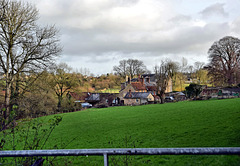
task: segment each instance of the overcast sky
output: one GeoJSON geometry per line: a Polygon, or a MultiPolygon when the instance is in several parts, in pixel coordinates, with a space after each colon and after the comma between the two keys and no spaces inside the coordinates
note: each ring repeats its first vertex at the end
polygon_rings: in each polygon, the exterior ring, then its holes
{"type": "Polygon", "coordinates": [[[159,64],[161,60],[168,58],[180,62],[183,56],[187,59],[189,64],[199,61],[208,63],[208,50],[213,43],[225,36],[232,36],[240,38],[240,0],[24,0],[35,4],[38,9],[40,15],[39,24],[46,25],[50,25],[55,24],[60,31],[61,39],[61,44],[63,47],[63,51],[58,61],[66,63],[74,68],[88,68],[93,74],[98,75],[111,73],[114,65],[118,65],[120,60],[132,58],[142,60],[149,70],[152,70],[154,65],[159,64]]]}

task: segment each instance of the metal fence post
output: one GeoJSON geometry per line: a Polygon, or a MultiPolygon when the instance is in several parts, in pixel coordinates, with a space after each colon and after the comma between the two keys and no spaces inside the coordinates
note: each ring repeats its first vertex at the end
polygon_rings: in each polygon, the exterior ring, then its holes
{"type": "Polygon", "coordinates": [[[106,154],[104,154],[104,166],[109,166],[108,155],[106,154]]]}

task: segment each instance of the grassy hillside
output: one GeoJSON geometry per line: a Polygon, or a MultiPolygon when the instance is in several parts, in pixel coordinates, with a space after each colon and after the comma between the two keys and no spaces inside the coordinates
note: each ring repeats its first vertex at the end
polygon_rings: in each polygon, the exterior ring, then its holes
{"type": "MultiPolygon", "coordinates": [[[[85,111],[63,114],[63,120],[60,125],[56,128],[49,141],[46,147],[50,147],[54,144],[58,144],[60,148],[69,143],[70,144],[64,148],[69,149],[98,148],[150,148],[173,147],[240,147],[240,99],[230,99],[226,100],[217,100],[203,101],[185,102],[151,105],[128,107],[116,107],[101,109],[90,109],[85,111]]],[[[115,156],[110,158],[110,162],[114,165],[118,164],[122,165],[127,163],[131,165],[221,165],[240,165],[240,156],[145,156],[121,157],[115,156]]],[[[103,165],[103,157],[90,157],[77,157],[71,158],[71,162],[86,165],[103,165]]],[[[48,117],[43,117],[47,119],[48,117]]]]}
{"type": "Polygon", "coordinates": [[[108,89],[102,90],[99,92],[104,93],[119,93],[120,89],[121,88],[117,89],[108,89]]]}

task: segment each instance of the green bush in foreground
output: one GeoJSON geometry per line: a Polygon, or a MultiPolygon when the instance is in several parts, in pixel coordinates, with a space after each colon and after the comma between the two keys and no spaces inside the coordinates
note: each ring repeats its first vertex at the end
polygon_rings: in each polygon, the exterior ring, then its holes
{"type": "MultiPolygon", "coordinates": [[[[37,150],[44,149],[47,141],[54,130],[56,126],[58,126],[61,121],[62,121],[62,117],[60,116],[55,116],[53,117],[48,119],[48,121],[44,121],[40,119],[33,119],[31,120],[27,119],[23,119],[17,123],[19,123],[17,126],[15,121],[13,119],[12,124],[7,130],[0,131],[0,150],[18,150],[16,149],[25,150],[37,150]]],[[[30,165],[34,164],[38,157],[25,157],[23,158],[0,158],[0,165],[4,165],[2,164],[9,165],[30,165]]],[[[57,145],[52,144],[52,148],[53,148],[57,145]]],[[[50,163],[53,160],[49,160],[50,163]]]]}

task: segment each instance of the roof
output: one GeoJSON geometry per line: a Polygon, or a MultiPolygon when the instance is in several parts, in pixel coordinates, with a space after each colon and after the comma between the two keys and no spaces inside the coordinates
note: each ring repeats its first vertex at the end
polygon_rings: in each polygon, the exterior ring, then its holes
{"type": "Polygon", "coordinates": [[[240,93],[240,88],[238,87],[232,87],[230,88],[223,88],[223,90],[237,93],[240,93]]]}
{"type": "Polygon", "coordinates": [[[131,84],[134,89],[137,90],[146,90],[146,87],[140,82],[132,82],[131,84]]]}
{"type": "Polygon", "coordinates": [[[80,100],[84,100],[91,94],[88,92],[83,92],[79,94],[74,92],[70,92],[69,94],[76,100],[82,101],[80,100]]]}
{"type": "Polygon", "coordinates": [[[130,80],[132,81],[130,82],[138,82],[138,78],[134,78],[130,80]]]}
{"type": "Polygon", "coordinates": [[[217,87],[206,87],[202,90],[219,90],[221,88],[217,87]]]}
{"type": "Polygon", "coordinates": [[[99,93],[93,93],[85,100],[90,101],[100,101],[100,97],[99,93]]]}
{"type": "Polygon", "coordinates": [[[142,74],[143,77],[151,77],[155,76],[155,74],[142,74]]]}
{"type": "Polygon", "coordinates": [[[184,96],[186,95],[182,92],[176,92],[176,95],[184,96]]]}
{"type": "Polygon", "coordinates": [[[93,93],[85,100],[88,101],[99,101],[104,98],[116,98],[118,93],[93,93]]]}
{"type": "Polygon", "coordinates": [[[132,98],[130,99],[139,99],[137,98],[146,99],[149,95],[150,94],[152,93],[148,92],[130,92],[129,94],[129,91],[125,96],[124,98],[128,99],[132,98]],[[130,94],[131,93],[132,96],[130,96],[130,94]]]}
{"type": "Polygon", "coordinates": [[[156,86],[156,83],[154,82],[150,82],[150,83],[146,81],[144,82],[146,86],[156,86]]]}
{"type": "MultiPolygon", "coordinates": [[[[142,73],[141,78],[147,79],[145,78],[150,78],[151,82],[155,82],[155,74],[143,74],[142,73]]],[[[132,78],[131,80],[131,84],[133,82],[139,82],[140,77],[136,78],[132,78]]],[[[127,81],[122,84],[127,83],[128,83],[128,81],[127,81]]],[[[145,81],[146,81],[146,80],[145,79],[145,81]]]]}
{"type": "Polygon", "coordinates": [[[143,74],[142,77],[146,79],[147,78],[149,78],[151,82],[156,82],[156,75],[154,74],[143,74]]]}
{"type": "Polygon", "coordinates": [[[157,87],[155,86],[146,86],[147,90],[150,91],[157,91],[157,87]]]}

